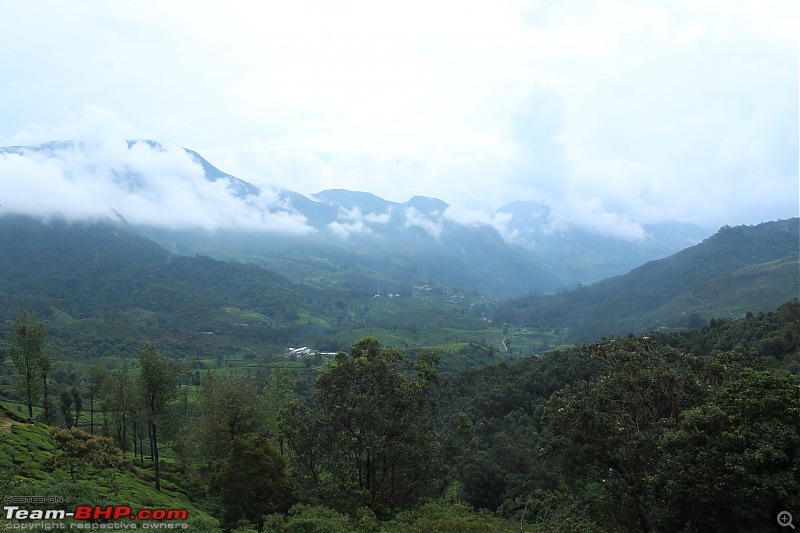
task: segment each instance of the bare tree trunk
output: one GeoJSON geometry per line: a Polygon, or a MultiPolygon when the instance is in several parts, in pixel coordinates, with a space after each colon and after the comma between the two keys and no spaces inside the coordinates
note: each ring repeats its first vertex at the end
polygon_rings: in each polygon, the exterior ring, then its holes
{"type": "Polygon", "coordinates": [[[42,378],[44,397],[43,403],[44,411],[44,418],[46,424],[50,424],[51,419],[50,415],[49,406],[49,390],[47,382],[47,376],[45,373],[42,378]]]}
{"type": "Polygon", "coordinates": [[[155,487],[157,491],[161,492],[160,475],[160,469],[158,453],[157,442],[157,432],[156,423],[152,421],[152,438],[154,455],[153,458],[154,462],[155,482],[155,487]]]}

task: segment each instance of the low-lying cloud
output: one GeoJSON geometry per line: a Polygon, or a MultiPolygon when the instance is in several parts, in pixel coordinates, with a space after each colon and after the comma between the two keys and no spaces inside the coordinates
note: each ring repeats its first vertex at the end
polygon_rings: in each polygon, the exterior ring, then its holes
{"type": "Polygon", "coordinates": [[[0,201],[4,214],[23,214],[42,218],[61,217],[70,220],[93,220],[114,217],[118,214],[131,223],[177,229],[201,228],[206,230],[233,229],[303,234],[315,231],[301,214],[281,202],[275,190],[264,189],[257,195],[237,197],[226,180],[208,181],[199,163],[183,149],[144,142],[131,143],[118,141],[88,141],[19,149],[0,153],[0,201]]]}
{"type": "Polygon", "coordinates": [[[423,230],[436,239],[440,238],[443,230],[441,220],[433,220],[413,207],[409,207],[405,209],[405,227],[416,227],[423,230]]]}
{"type": "Polygon", "coordinates": [[[444,213],[444,217],[459,224],[470,226],[479,226],[483,225],[492,227],[507,241],[513,241],[518,235],[518,231],[510,229],[508,225],[513,217],[512,213],[484,210],[478,210],[470,209],[459,206],[449,206],[444,213]]]}

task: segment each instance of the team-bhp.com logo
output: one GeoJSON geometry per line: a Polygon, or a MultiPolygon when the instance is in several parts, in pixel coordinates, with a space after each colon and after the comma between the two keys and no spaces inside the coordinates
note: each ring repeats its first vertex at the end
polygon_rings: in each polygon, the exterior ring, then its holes
{"type": "Polygon", "coordinates": [[[189,512],[185,509],[142,509],[135,512],[130,506],[97,506],[79,505],[72,511],[48,509],[23,509],[18,506],[7,505],[3,507],[5,518],[9,520],[21,521],[32,520],[62,520],[70,518],[76,521],[118,521],[127,519],[132,520],[147,521],[186,520],[189,512]]]}

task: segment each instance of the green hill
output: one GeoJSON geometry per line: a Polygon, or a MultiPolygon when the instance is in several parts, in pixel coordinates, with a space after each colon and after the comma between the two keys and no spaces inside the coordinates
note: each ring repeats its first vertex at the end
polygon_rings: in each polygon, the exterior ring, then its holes
{"type": "Polygon", "coordinates": [[[604,335],[646,331],[663,327],[676,328],[699,325],[713,317],[741,317],[748,311],[757,312],[772,309],[800,294],[800,245],[799,218],[750,226],[724,227],[711,237],[699,244],[660,260],[648,262],[625,275],[610,278],[586,287],[550,296],[533,296],[509,302],[498,311],[496,318],[501,321],[538,327],[569,328],[577,341],[588,341],[604,335]]]}
{"type": "Polygon", "coordinates": [[[249,263],[219,261],[203,256],[186,257],[171,254],[155,243],[131,231],[123,224],[95,223],[72,224],[56,221],[45,223],[22,217],[1,217],[0,223],[0,324],[10,324],[23,306],[30,308],[48,322],[53,335],[64,337],[88,335],[103,338],[117,338],[141,344],[144,339],[199,345],[285,345],[291,340],[332,321],[335,314],[334,301],[341,294],[289,282],[286,278],[249,263]]]}
{"type": "Polygon", "coordinates": [[[99,362],[99,359],[132,358],[145,341],[155,341],[171,356],[203,361],[206,366],[220,366],[221,360],[236,365],[282,354],[286,347],[307,345],[333,352],[368,334],[379,334],[395,346],[435,346],[457,339],[467,342],[482,339],[488,326],[477,307],[470,316],[470,301],[465,294],[427,286],[419,290],[409,286],[404,289],[359,281],[355,268],[336,275],[353,281],[345,287],[322,288],[313,278],[320,273],[309,271],[310,284],[295,283],[281,275],[250,262],[224,261],[201,255],[185,256],[174,254],[122,223],[68,223],[56,220],[47,223],[25,217],[2,216],[0,224],[0,331],[7,331],[23,306],[31,309],[48,324],[48,334],[58,354],[68,361],[99,362]],[[381,297],[374,297],[380,287],[381,297]]]}

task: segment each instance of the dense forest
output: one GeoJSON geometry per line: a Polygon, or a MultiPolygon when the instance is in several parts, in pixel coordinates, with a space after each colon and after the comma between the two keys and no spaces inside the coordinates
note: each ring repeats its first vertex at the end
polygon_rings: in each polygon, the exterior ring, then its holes
{"type": "Polygon", "coordinates": [[[0,355],[11,382],[0,417],[0,497],[30,494],[63,495],[67,504],[186,507],[193,530],[324,531],[772,531],[778,512],[796,509],[800,490],[800,303],[794,300],[771,310],[737,319],[715,318],[699,329],[605,338],[577,347],[455,373],[441,374],[437,352],[391,348],[370,337],[354,343],[321,368],[272,365],[262,381],[244,367],[230,372],[192,369],[157,345],[142,342],[130,363],[111,369],[98,365],[75,367],[73,376],[59,376],[47,340],[47,324],[30,311],[20,314],[5,334],[0,355]]]}

